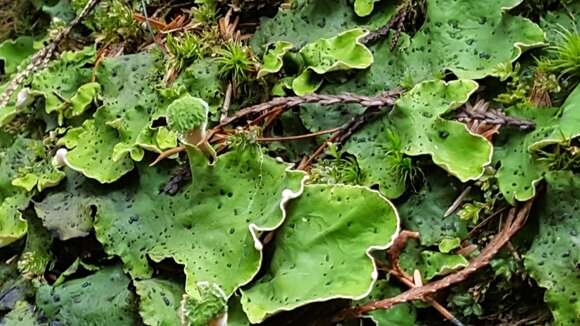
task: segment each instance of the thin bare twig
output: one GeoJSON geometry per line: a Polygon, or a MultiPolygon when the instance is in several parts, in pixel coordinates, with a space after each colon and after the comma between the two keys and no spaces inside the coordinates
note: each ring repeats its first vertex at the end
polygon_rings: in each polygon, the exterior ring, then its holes
{"type": "Polygon", "coordinates": [[[407,279],[412,279],[410,275],[408,275],[400,268],[399,263],[399,258],[401,251],[405,248],[406,244],[409,239],[416,239],[416,240],[420,239],[420,233],[406,230],[402,230],[399,234],[387,252],[388,253],[392,268],[395,272],[399,273],[407,279]]]}
{"type": "Polygon", "coordinates": [[[472,229],[470,231],[467,237],[467,238],[471,238],[472,237],[488,222],[503,212],[509,207],[506,206],[493,213],[478,224],[472,229]]]}
{"type": "Polygon", "coordinates": [[[447,217],[455,212],[461,205],[471,190],[471,186],[467,186],[454,201],[450,207],[448,208],[443,217],[447,217]]]}
{"type": "Polygon", "coordinates": [[[224,102],[221,113],[220,122],[222,122],[226,120],[228,115],[229,108],[231,103],[232,93],[233,87],[232,89],[232,84],[231,81],[228,85],[226,90],[224,102]]]}
{"type": "Polygon", "coordinates": [[[463,281],[476,271],[481,268],[488,265],[491,260],[506,243],[522,228],[526,221],[534,199],[530,199],[520,209],[512,208],[509,213],[507,220],[501,232],[484,248],[479,256],[473,259],[467,267],[443,278],[420,287],[413,288],[397,296],[377,301],[370,302],[364,305],[355,308],[351,308],[343,311],[335,320],[343,320],[346,318],[354,316],[360,316],[371,311],[379,309],[387,309],[397,304],[417,300],[423,300],[424,298],[452,285],[463,281]]]}
{"type": "MultiPolygon", "coordinates": [[[[445,318],[455,325],[458,326],[463,326],[463,324],[450,312],[442,305],[434,299],[427,295],[423,300],[423,301],[429,304],[436,310],[445,318]]],[[[422,285],[420,285],[415,283],[402,274],[398,274],[397,272],[388,272],[393,276],[397,277],[397,279],[410,288],[416,288],[422,285]]]]}
{"type": "Polygon", "coordinates": [[[29,65],[12,79],[0,96],[0,110],[7,105],[11,97],[18,88],[22,82],[37,71],[43,69],[54,55],[56,52],[60,44],[70,33],[75,26],[91,12],[100,1],[101,0],[90,0],[85,6],[79,15],[65,28],[46,46],[34,55],[29,65]]]}
{"type": "Polygon", "coordinates": [[[392,17],[386,25],[376,30],[369,33],[364,37],[361,39],[361,43],[366,44],[372,43],[377,41],[378,40],[386,37],[391,29],[397,25],[401,19],[402,14],[399,12],[393,17],[392,17]]]}
{"type": "MultiPolygon", "coordinates": [[[[399,265],[399,257],[406,244],[409,239],[414,239],[418,240],[421,235],[417,232],[402,230],[391,246],[387,251],[391,265],[391,268],[386,270],[389,274],[395,276],[397,279],[410,288],[422,286],[422,281],[420,278],[420,274],[417,269],[413,277],[412,277],[406,273],[399,265]]],[[[462,323],[450,312],[443,306],[434,299],[428,296],[423,299],[423,301],[429,304],[441,314],[445,318],[456,325],[462,326],[462,323]]]]}
{"type": "Polygon", "coordinates": [[[273,137],[260,137],[256,138],[256,141],[261,142],[267,142],[286,141],[290,141],[306,139],[310,138],[327,134],[334,133],[342,129],[343,128],[339,127],[337,128],[330,129],[328,130],[324,130],[317,132],[300,135],[293,136],[273,137]]]}
{"type": "Polygon", "coordinates": [[[354,133],[363,125],[376,116],[382,112],[377,110],[373,107],[371,107],[361,114],[355,117],[348,123],[342,127],[331,137],[326,141],[319,146],[308,158],[303,159],[300,163],[298,167],[299,170],[307,170],[312,163],[321,155],[330,143],[334,143],[338,145],[342,144],[354,133]]]}
{"type": "Polygon", "coordinates": [[[483,100],[480,100],[474,105],[467,104],[464,109],[458,112],[456,116],[457,120],[468,123],[474,121],[484,122],[489,125],[494,125],[516,127],[522,130],[532,130],[536,127],[534,122],[507,116],[503,111],[489,108],[489,104],[483,100]]]}
{"type": "Polygon", "coordinates": [[[402,94],[402,90],[388,91],[375,96],[364,96],[348,93],[333,95],[310,94],[302,96],[278,97],[266,102],[245,108],[239,111],[219,124],[216,128],[223,127],[236,121],[250,114],[257,114],[275,108],[279,108],[283,110],[303,104],[317,104],[325,106],[329,105],[355,103],[365,107],[371,107],[392,106],[399,95],[402,94]]]}
{"type": "MultiPolygon", "coordinates": [[[[208,141],[217,133],[229,124],[251,114],[261,114],[257,119],[248,122],[248,126],[268,119],[270,114],[280,115],[286,110],[297,105],[309,103],[311,104],[316,103],[322,105],[330,105],[342,103],[356,103],[369,109],[362,114],[354,118],[348,123],[342,127],[322,132],[321,134],[335,133],[326,143],[325,141],[308,159],[304,161],[306,167],[318,157],[324,150],[330,141],[341,144],[357,130],[377,113],[376,108],[384,106],[393,106],[397,98],[404,91],[400,90],[382,92],[379,96],[364,96],[347,93],[336,95],[327,95],[311,94],[303,96],[283,97],[279,97],[264,103],[248,107],[237,112],[233,116],[227,117],[218,125],[209,130],[204,141],[208,141]]],[[[151,165],[152,166],[170,156],[185,150],[185,147],[181,146],[162,152],[151,165]]],[[[308,136],[302,135],[307,138],[318,135],[319,134],[309,134],[308,136]]],[[[303,139],[301,138],[290,138],[286,140],[303,139]]]]}
{"type": "Polygon", "coordinates": [[[172,148],[165,151],[159,154],[159,156],[148,166],[153,166],[157,164],[164,159],[171,156],[175,154],[177,154],[186,150],[186,147],[184,146],[177,146],[179,147],[172,148]]]}

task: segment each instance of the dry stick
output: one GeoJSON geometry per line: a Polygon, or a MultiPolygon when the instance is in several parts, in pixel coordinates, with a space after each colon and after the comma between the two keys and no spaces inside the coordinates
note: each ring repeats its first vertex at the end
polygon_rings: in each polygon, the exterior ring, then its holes
{"type": "Polygon", "coordinates": [[[467,186],[454,201],[451,206],[447,209],[443,216],[443,217],[447,217],[455,212],[461,205],[471,190],[471,186],[467,186]]]}
{"type": "MultiPolygon", "coordinates": [[[[355,103],[368,108],[394,105],[396,98],[404,91],[400,90],[393,90],[384,92],[377,96],[362,96],[348,93],[336,95],[326,95],[312,94],[303,96],[283,97],[278,97],[263,103],[245,108],[237,112],[232,116],[227,118],[209,131],[205,139],[207,141],[212,138],[214,134],[229,124],[251,114],[262,113],[257,119],[250,123],[254,123],[267,117],[273,111],[280,114],[292,107],[302,104],[313,104],[326,105],[355,103]],[[270,110],[270,112],[264,112],[270,110]]],[[[339,143],[343,142],[345,138],[351,135],[353,131],[369,119],[366,112],[358,119],[354,119],[340,130],[344,130],[343,137],[340,137],[339,143]]],[[[180,146],[161,153],[154,162],[149,165],[152,166],[164,159],[174,154],[184,151],[186,147],[180,146]]],[[[308,164],[324,150],[327,143],[321,148],[308,160],[308,164]]],[[[337,132],[330,140],[334,142],[341,133],[337,132]]]]}
{"type": "Polygon", "coordinates": [[[416,239],[416,240],[420,239],[420,233],[406,230],[402,230],[399,234],[387,252],[388,253],[390,262],[391,262],[392,268],[395,272],[400,273],[404,277],[408,279],[412,279],[412,277],[408,275],[400,268],[399,263],[399,258],[401,251],[405,248],[406,244],[409,239],[416,239]]]}
{"type": "Polygon", "coordinates": [[[403,303],[415,300],[423,300],[426,296],[434,294],[438,291],[465,280],[473,273],[479,269],[488,265],[491,260],[504,245],[509,241],[512,236],[520,230],[525,223],[534,199],[530,199],[519,210],[512,208],[509,213],[508,218],[503,229],[483,250],[479,256],[473,259],[467,267],[459,271],[441,279],[430,283],[424,286],[411,289],[401,294],[394,297],[368,303],[360,307],[348,309],[339,315],[335,320],[343,320],[348,317],[357,316],[379,309],[387,309],[397,304],[403,303]]]}
{"type": "Polygon", "coordinates": [[[395,90],[381,93],[377,96],[364,96],[347,93],[335,95],[329,95],[311,94],[302,96],[278,97],[266,102],[245,108],[239,111],[219,124],[215,129],[219,129],[240,119],[250,114],[255,114],[264,112],[273,108],[278,107],[284,110],[303,104],[317,104],[325,106],[330,105],[356,103],[365,107],[369,107],[392,106],[399,95],[402,94],[402,90],[395,90]]]}
{"type": "Polygon", "coordinates": [[[275,137],[258,137],[255,141],[264,142],[288,141],[289,141],[306,139],[318,136],[327,134],[334,133],[342,129],[341,127],[337,127],[339,128],[335,128],[307,134],[293,136],[275,137]]]}
{"type": "Polygon", "coordinates": [[[500,110],[493,109],[489,109],[482,111],[476,111],[464,109],[458,113],[456,117],[458,121],[464,122],[468,122],[473,120],[485,122],[489,124],[516,127],[522,130],[532,130],[535,128],[535,124],[533,121],[529,121],[507,116],[505,113],[500,110]]]}
{"type": "Polygon", "coordinates": [[[478,224],[472,229],[470,231],[466,238],[467,239],[473,237],[479,230],[480,229],[492,219],[499,215],[509,207],[506,206],[493,213],[478,224]]]}
{"type": "Polygon", "coordinates": [[[381,112],[374,110],[374,107],[371,107],[361,114],[355,117],[348,123],[344,126],[339,129],[335,134],[326,141],[319,146],[308,158],[302,160],[296,169],[303,170],[307,170],[310,165],[321,155],[330,143],[342,144],[355,132],[363,125],[373,118],[377,114],[381,112]]]}
{"type": "MultiPolygon", "coordinates": [[[[443,316],[452,323],[457,326],[463,326],[463,324],[450,312],[442,305],[434,299],[428,296],[424,298],[425,302],[429,304],[443,316]]],[[[415,288],[419,286],[404,275],[396,272],[391,272],[391,275],[395,276],[399,280],[410,288],[415,288]]]]}
{"type": "Polygon", "coordinates": [[[407,15],[408,6],[404,6],[398,14],[396,15],[400,17],[398,20],[396,29],[391,41],[390,51],[393,51],[396,47],[398,43],[401,33],[404,27],[404,25],[407,15]]]}
{"type": "Polygon", "coordinates": [[[228,113],[230,107],[232,94],[232,82],[228,83],[227,90],[226,90],[224,102],[221,113],[220,122],[221,122],[227,119],[228,113]]]}
{"type": "Polygon", "coordinates": [[[361,43],[366,44],[374,42],[378,40],[386,37],[391,29],[397,25],[401,19],[401,12],[398,12],[395,16],[390,19],[388,23],[384,26],[375,31],[371,32],[361,39],[361,43]]]}
{"type": "Polygon", "coordinates": [[[24,80],[37,71],[44,68],[55,53],[59,45],[70,33],[75,26],[91,12],[100,1],[101,0],[90,0],[86,5],[78,16],[64,29],[54,38],[52,42],[39,51],[34,55],[30,64],[13,78],[0,96],[0,109],[6,106],[16,90],[24,80]]]}
{"type": "MultiPolygon", "coordinates": [[[[419,239],[421,235],[417,232],[402,230],[387,252],[391,263],[391,268],[388,272],[410,288],[414,288],[420,285],[413,282],[413,278],[400,268],[399,259],[400,254],[409,239],[419,239]]],[[[458,326],[463,325],[459,320],[444,307],[431,297],[427,296],[423,300],[428,303],[449,321],[458,326]]]]}
{"type": "Polygon", "coordinates": [[[186,150],[186,147],[184,146],[177,146],[179,147],[172,148],[161,153],[159,155],[149,166],[153,166],[157,164],[164,159],[175,154],[182,152],[186,150]]]}
{"type": "Polygon", "coordinates": [[[267,118],[271,117],[272,116],[277,116],[282,113],[283,113],[283,110],[279,108],[274,108],[271,110],[263,113],[255,119],[249,122],[248,125],[256,125],[267,118]]]}

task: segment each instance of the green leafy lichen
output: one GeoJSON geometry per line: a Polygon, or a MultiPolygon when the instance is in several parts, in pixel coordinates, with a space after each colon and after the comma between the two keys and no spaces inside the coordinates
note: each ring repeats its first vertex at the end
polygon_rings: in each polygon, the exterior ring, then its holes
{"type": "Polygon", "coordinates": [[[354,5],[354,9],[357,15],[362,17],[367,16],[371,14],[374,8],[376,2],[381,1],[379,0],[355,0],[354,5]]]}
{"type": "Polygon", "coordinates": [[[22,36],[14,40],[7,40],[1,43],[0,44],[0,60],[4,65],[4,72],[6,75],[10,75],[16,72],[17,68],[23,61],[34,53],[34,38],[27,36],[22,36]]]}
{"type": "Polygon", "coordinates": [[[192,148],[189,153],[193,183],[174,197],[158,193],[169,177],[167,169],[139,168],[139,183],[135,184],[133,190],[128,189],[110,194],[98,202],[95,228],[97,237],[103,244],[108,253],[119,255],[132,275],[141,277],[152,275],[146,257],[158,261],[169,257],[185,266],[188,293],[195,288],[195,283],[203,281],[218,284],[228,296],[237,288],[251,280],[261,265],[263,246],[257,237],[261,231],[276,229],[283,222],[285,215],[284,205],[287,200],[300,194],[304,175],[300,172],[288,172],[285,165],[261,153],[258,148],[248,147],[220,155],[214,165],[209,165],[204,155],[192,148]]]}
{"type": "Polygon", "coordinates": [[[46,229],[44,229],[40,220],[32,217],[27,220],[28,225],[26,241],[25,247],[18,261],[18,267],[20,272],[27,278],[42,277],[50,264],[54,259],[50,248],[53,241],[52,237],[46,229]]]}
{"type": "Polygon", "coordinates": [[[179,310],[181,318],[181,324],[189,326],[201,326],[210,325],[215,323],[219,323],[219,320],[226,318],[227,307],[227,297],[218,285],[205,282],[201,282],[196,285],[195,295],[185,294],[181,302],[181,305],[179,310]]]}
{"type": "Polygon", "coordinates": [[[183,285],[171,280],[153,278],[134,282],[139,299],[139,312],[145,325],[152,326],[171,326],[180,324],[180,320],[178,311],[184,292],[183,285]]]}
{"type": "Polygon", "coordinates": [[[406,228],[419,233],[421,244],[425,246],[438,246],[444,239],[453,238],[464,238],[467,234],[467,223],[459,219],[456,214],[444,217],[446,210],[450,207],[461,192],[459,183],[448,176],[442,170],[430,170],[426,175],[425,182],[422,188],[409,196],[409,198],[398,206],[402,223],[406,228]]]}
{"type": "Polygon", "coordinates": [[[430,280],[436,276],[445,275],[450,273],[458,269],[465,267],[469,264],[468,260],[463,256],[455,254],[443,253],[431,251],[426,250],[426,251],[421,252],[421,257],[425,266],[424,271],[424,277],[426,280],[430,280]]]}
{"type": "Polygon", "coordinates": [[[268,50],[263,59],[263,64],[262,64],[257,76],[259,78],[263,77],[269,74],[273,74],[278,72],[282,69],[283,65],[283,58],[294,46],[291,42],[278,41],[274,44],[272,48],[268,50]]]}
{"type": "Polygon", "coordinates": [[[267,273],[255,284],[243,291],[242,304],[251,323],[261,322],[267,317],[281,311],[291,310],[308,303],[339,298],[359,299],[368,295],[377,277],[377,271],[374,260],[369,257],[371,250],[388,248],[398,233],[398,216],[394,206],[377,192],[364,187],[340,185],[308,185],[301,196],[289,204],[287,220],[274,241],[275,251],[267,273]],[[351,273],[354,267],[358,273],[351,273]]]}
{"type": "Polygon", "coordinates": [[[38,290],[36,297],[36,303],[49,321],[70,325],[134,325],[138,321],[135,302],[135,296],[129,289],[130,280],[118,266],[104,268],[89,276],[68,281],[59,286],[42,285],[38,290]]]}
{"type": "Polygon", "coordinates": [[[299,52],[303,59],[305,68],[292,82],[292,88],[297,95],[303,95],[314,92],[322,85],[322,79],[318,76],[331,72],[340,70],[361,69],[368,68],[373,62],[373,56],[370,50],[364,45],[359,40],[368,33],[361,29],[353,29],[342,33],[332,38],[326,39],[322,39],[304,46],[299,52]]]}
{"type": "Polygon", "coordinates": [[[98,193],[98,188],[97,183],[86,178],[81,174],[68,170],[66,179],[61,186],[54,191],[47,194],[43,200],[34,203],[34,208],[37,215],[42,221],[42,224],[50,231],[57,235],[60,240],[68,240],[74,238],[87,236],[93,228],[93,218],[92,214],[94,207],[94,198],[98,193]]]}
{"type": "Polygon", "coordinates": [[[518,130],[510,131],[504,135],[505,139],[500,141],[494,152],[494,161],[499,162],[501,165],[497,172],[497,176],[499,188],[504,197],[510,202],[528,200],[535,195],[536,185],[541,181],[543,173],[549,169],[544,162],[538,159],[538,151],[549,145],[566,143],[580,135],[580,110],[578,110],[578,99],[580,99],[580,87],[576,87],[561,108],[532,108],[528,109],[512,108],[509,112],[513,115],[531,120],[536,123],[535,131],[526,133],[518,130]]]}
{"type": "Polygon", "coordinates": [[[460,80],[447,83],[440,81],[430,81],[419,84],[412,90],[404,94],[396,103],[394,110],[380,120],[370,125],[354,135],[345,146],[346,150],[356,156],[362,169],[370,176],[369,180],[379,184],[382,190],[387,196],[395,198],[401,195],[405,189],[405,179],[401,178],[400,168],[403,159],[400,154],[413,156],[426,154],[432,157],[433,162],[449,172],[463,182],[476,179],[483,174],[484,168],[490,161],[492,150],[491,144],[482,137],[471,133],[464,124],[444,119],[442,115],[457,108],[466,101],[478,85],[472,81],[460,80]],[[398,161],[388,154],[393,150],[400,152],[398,161]],[[395,132],[396,142],[391,134],[395,132]]]}
{"type": "Polygon", "coordinates": [[[4,148],[0,145],[0,247],[8,245],[26,235],[27,224],[20,212],[28,206],[34,187],[40,191],[58,184],[65,175],[53,167],[41,142],[23,137],[16,137],[9,145],[4,148]]]}
{"type": "Polygon", "coordinates": [[[546,288],[544,299],[550,307],[556,325],[574,325],[580,321],[580,302],[577,298],[580,294],[578,262],[580,258],[580,251],[576,250],[580,242],[577,218],[580,194],[578,190],[580,185],[580,180],[569,172],[549,173],[546,178],[548,186],[545,196],[540,200],[537,215],[539,222],[539,232],[525,256],[525,266],[532,276],[542,287],[546,288]]]}

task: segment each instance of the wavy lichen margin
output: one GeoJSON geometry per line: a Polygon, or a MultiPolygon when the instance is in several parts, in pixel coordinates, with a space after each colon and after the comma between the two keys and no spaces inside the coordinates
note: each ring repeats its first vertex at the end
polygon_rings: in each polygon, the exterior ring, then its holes
{"type": "Polygon", "coordinates": [[[242,305],[251,323],[257,323],[272,315],[282,311],[289,311],[309,303],[325,301],[336,298],[359,299],[366,297],[371,291],[378,277],[377,265],[371,253],[377,250],[384,250],[391,246],[400,231],[399,216],[394,205],[378,191],[362,186],[340,185],[316,185],[307,185],[302,196],[292,202],[288,208],[289,216],[274,240],[274,252],[271,264],[265,275],[248,289],[242,290],[242,305]],[[365,273],[351,274],[351,266],[359,268],[362,261],[369,263],[363,267],[369,270],[370,277],[365,273]],[[302,285],[298,293],[292,293],[293,284],[299,281],[294,278],[299,278],[302,285]],[[349,241],[342,241],[340,246],[331,246],[334,242],[341,241],[341,237],[346,237],[349,241]],[[337,251],[344,251],[333,255],[337,251]]]}

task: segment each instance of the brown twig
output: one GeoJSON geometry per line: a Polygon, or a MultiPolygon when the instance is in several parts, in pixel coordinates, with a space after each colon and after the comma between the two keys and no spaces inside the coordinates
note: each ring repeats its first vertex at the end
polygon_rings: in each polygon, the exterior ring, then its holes
{"type": "Polygon", "coordinates": [[[401,251],[405,248],[406,244],[409,239],[416,239],[416,240],[420,239],[420,233],[406,230],[402,230],[399,234],[387,252],[389,256],[389,260],[390,260],[393,271],[399,273],[407,279],[412,279],[411,275],[408,275],[400,268],[399,263],[399,258],[401,251]]]}
{"type": "MultiPolygon", "coordinates": [[[[422,300],[429,304],[436,310],[445,318],[451,322],[455,325],[459,326],[463,326],[463,324],[450,312],[442,305],[434,299],[429,296],[427,296],[422,300]]],[[[419,284],[415,284],[413,281],[403,274],[399,274],[396,272],[391,272],[389,273],[397,278],[397,279],[410,288],[417,288],[419,284]]]]}
{"type": "Polygon", "coordinates": [[[342,127],[331,137],[326,141],[317,147],[317,149],[307,158],[302,160],[297,168],[300,170],[307,170],[312,163],[321,155],[330,143],[334,143],[338,145],[342,144],[355,132],[363,125],[373,118],[381,112],[376,110],[373,106],[361,114],[355,117],[348,123],[342,127]]]}
{"type": "Polygon", "coordinates": [[[267,142],[286,141],[290,141],[306,139],[310,138],[327,134],[334,133],[342,129],[343,128],[339,127],[337,128],[330,129],[328,130],[324,130],[317,132],[300,135],[293,136],[275,137],[260,137],[256,138],[256,141],[261,142],[267,142]]]}
{"type": "Polygon", "coordinates": [[[524,204],[520,209],[512,208],[509,213],[507,220],[501,232],[484,248],[479,256],[473,259],[467,267],[443,278],[420,287],[413,288],[397,296],[377,301],[370,302],[364,305],[355,308],[351,308],[344,311],[337,317],[337,321],[354,316],[360,316],[374,310],[381,309],[387,309],[397,304],[417,300],[423,300],[424,298],[452,285],[463,281],[476,271],[481,268],[488,265],[491,260],[506,243],[522,228],[526,221],[533,202],[533,198],[524,204]]]}
{"type": "Polygon", "coordinates": [[[233,88],[232,87],[232,83],[230,82],[227,87],[225,95],[224,103],[222,109],[220,118],[220,122],[222,122],[227,119],[228,114],[231,102],[233,88]]]}
{"type": "Polygon", "coordinates": [[[239,111],[219,124],[216,128],[221,128],[251,114],[257,114],[275,108],[279,108],[283,110],[303,104],[317,104],[325,106],[329,105],[355,103],[365,107],[371,107],[392,106],[399,95],[402,94],[402,90],[384,92],[376,96],[364,96],[348,93],[333,95],[310,94],[302,96],[278,97],[266,102],[245,108],[239,111]]]}
{"type": "Polygon", "coordinates": [[[153,166],[157,164],[164,159],[171,156],[175,154],[177,154],[186,150],[186,147],[184,146],[177,146],[179,147],[172,148],[165,151],[159,154],[159,156],[148,166],[153,166]]]}
{"type": "Polygon", "coordinates": [[[36,53],[27,67],[16,75],[8,84],[0,96],[0,110],[7,105],[11,97],[18,88],[22,82],[37,71],[43,69],[54,55],[56,52],[60,44],[70,33],[75,26],[91,12],[100,1],[101,0],[90,0],[85,6],[77,17],[52,40],[53,41],[36,53]]]}
{"type": "Polygon", "coordinates": [[[447,209],[443,216],[444,218],[447,217],[455,212],[461,205],[471,190],[471,186],[467,186],[454,201],[451,206],[447,209]]]}
{"type": "Polygon", "coordinates": [[[98,67],[103,58],[106,56],[109,51],[108,47],[112,44],[108,41],[102,48],[97,51],[95,62],[93,68],[92,76],[91,80],[92,82],[96,82],[97,77],[97,73],[98,67]]]}
{"type": "Polygon", "coordinates": [[[387,24],[380,28],[367,34],[366,36],[361,39],[361,43],[366,44],[372,43],[384,38],[388,35],[389,31],[399,24],[399,22],[404,14],[404,10],[399,10],[387,23],[387,24]]]}
{"type": "Polygon", "coordinates": [[[490,109],[488,103],[483,100],[479,100],[473,107],[471,104],[466,105],[464,109],[458,112],[456,116],[457,120],[468,123],[474,121],[483,122],[489,125],[494,125],[516,127],[522,130],[532,130],[536,127],[534,122],[507,116],[503,111],[496,109],[490,109]]]}
{"type": "Polygon", "coordinates": [[[506,206],[493,213],[478,224],[473,228],[472,228],[467,236],[467,238],[470,238],[474,236],[479,230],[480,229],[492,219],[494,218],[506,210],[508,207],[506,206]]]}
{"type": "MultiPolygon", "coordinates": [[[[389,91],[384,92],[377,96],[362,96],[348,93],[336,95],[327,95],[311,94],[303,96],[283,97],[279,97],[264,103],[248,107],[237,112],[209,130],[204,141],[209,141],[215,134],[220,132],[227,125],[243,117],[253,114],[262,113],[258,118],[248,123],[250,125],[257,123],[268,118],[273,113],[277,116],[281,114],[286,110],[297,105],[309,103],[311,104],[316,103],[322,105],[330,105],[342,103],[356,103],[369,109],[362,114],[354,118],[344,126],[325,132],[322,134],[335,133],[328,141],[324,143],[305,161],[304,169],[315,160],[324,150],[330,141],[341,144],[357,130],[378,112],[374,108],[385,106],[393,106],[398,96],[402,94],[402,90],[389,91]]],[[[164,159],[174,154],[184,151],[185,147],[181,146],[162,152],[150,166],[152,166],[164,159]]]]}
{"type": "MultiPolygon", "coordinates": [[[[395,276],[397,279],[410,288],[419,287],[421,282],[414,281],[414,278],[407,274],[404,270],[400,268],[399,259],[400,254],[409,239],[414,239],[418,240],[420,236],[418,232],[402,230],[391,246],[387,251],[391,265],[391,268],[386,270],[389,274],[395,276]]],[[[431,297],[427,296],[423,301],[429,304],[448,320],[457,325],[462,325],[453,314],[431,297]]]]}

